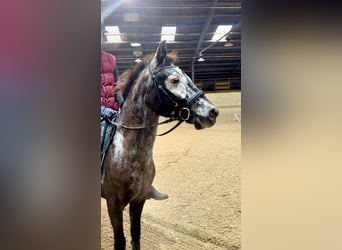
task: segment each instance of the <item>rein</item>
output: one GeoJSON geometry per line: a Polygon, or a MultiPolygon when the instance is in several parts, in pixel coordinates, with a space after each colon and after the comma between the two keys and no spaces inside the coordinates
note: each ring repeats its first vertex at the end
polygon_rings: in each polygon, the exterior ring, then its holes
{"type": "MultiPolygon", "coordinates": [[[[165,124],[176,120],[174,118],[170,118],[168,119],[163,121],[152,125],[146,126],[142,126],[132,127],[121,124],[118,123],[110,120],[109,121],[111,124],[117,127],[121,127],[127,129],[134,130],[138,130],[147,128],[151,128],[160,125],[165,124]]],[[[167,134],[174,130],[177,127],[185,120],[179,120],[177,124],[173,127],[167,131],[161,134],[156,135],[158,136],[162,136],[167,134]]]]}
{"type": "Polygon", "coordinates": [[[203,91],[199,90],[188,100],[184,104],[184,100],[181,99],[168,90],[163,84],[157,81],[157,77],[160,72],[165,69],[170,68],[174,68],[177,66],[172,65],[161,68],[156,72],[152,71],[150,64],[147,65],[147,66],[155,88],[156,88],[159,101],[160,104],[163,104],[161,94],[167,97],[173,104],[173,108],[172,112],[176,113],[178,111],[177,117],[173,115],[172,117],[170,113],[170,118],[161,122],[152,125],[146,126],[142,126],[132,127],[117,123],[113,121],[110,121],[113,125],[125,128],[125,129],[138,130],[148,128],[150,128],[167,123],[178,120],[178,123],[173,127],[167,131],[161,134],[156,135],[161,136],[165,135],[169,133],[179,126],[182,122],[189,120],[191,116],[191,111],[190,109],[193,103],[200,97],[204,95],[203,91]]]}

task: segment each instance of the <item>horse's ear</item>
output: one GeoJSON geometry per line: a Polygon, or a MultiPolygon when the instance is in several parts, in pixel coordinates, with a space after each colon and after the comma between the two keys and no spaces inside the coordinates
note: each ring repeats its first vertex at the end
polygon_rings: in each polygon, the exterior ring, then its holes
{"type": "Polygon", "coordinates": [[[151,62],[151,66],[154,68],[159,66],[166,62],[165,61],[167,53],[166,41],[164,39],[159,45],[153,58],[151,62]]]}

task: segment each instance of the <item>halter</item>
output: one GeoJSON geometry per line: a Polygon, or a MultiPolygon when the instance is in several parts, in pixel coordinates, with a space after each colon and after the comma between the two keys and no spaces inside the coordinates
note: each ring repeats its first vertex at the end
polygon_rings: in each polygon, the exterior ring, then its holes
{"type": "MultiPolygon", "coordinates": [[[[190,120],[191,114],[191,107],[194,102],[199,98],[204,95],[203,91],[199,90],[192,96],[187,101],[178,97],[168,90],[165,85],[157,80],[157,76],[162,70],[172,68],[178,67],[173,65],[163,67],[158,70],[159,71],[153,72],[149,63],[147,66],[155,88],[156,88],[159,102],[162,107],[163,101],[166,97],[168,102],[169,100],[173,105],[172,109],[170,113],[165,115],[170,118],[166,120],[149,126],[142,126],[132,127],[121,124],[119,124],[114,121],[110,121],[113,125],[122,127],[126,129],[137,130],[154,127],[163,124],[178,120],[178,123],[173,127],[167,131],[156,136],[161,136],[165,135],[169,133],[179,126],[182,122],[190,120]]],[[[189,81],[189,76],[185,75],[189,81]]]]}

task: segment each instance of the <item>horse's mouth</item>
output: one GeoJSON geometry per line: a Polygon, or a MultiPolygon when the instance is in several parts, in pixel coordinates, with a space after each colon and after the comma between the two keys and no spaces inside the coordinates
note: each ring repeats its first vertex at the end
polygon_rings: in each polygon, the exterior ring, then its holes
{"type": "Polygon", "coordinates": [[[194,124],[194,127],[198,130],[211,127],[216,123],[216,119],[219,114],[219,110],[215,107],[211,105],[208,107],[203,108],[203,107],[193,110],[193,111],[190,117],[187,121],[189,123],[194,124]]]}
{"type": "Polygon", "coordinates": [[[211,127],[212,126],[216,123],[216,118],[212,118],[208,117],[209,118],[201,117],[197,116],[195,119],[194,123],[194,127],[198,130],[211,127]]]}

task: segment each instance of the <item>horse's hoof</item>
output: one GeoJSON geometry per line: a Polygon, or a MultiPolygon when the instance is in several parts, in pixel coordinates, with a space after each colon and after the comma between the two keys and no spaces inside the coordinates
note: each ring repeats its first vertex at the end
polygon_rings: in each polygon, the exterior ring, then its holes
{"type": "Polygon", "coordinates": [[[150,199],[151,198],[157,200],[164,200],[168,198],[169,196],[167,194],[161,193],[158,191],[152,186],[151,190],[147,196],[146,199],[150,199]]]}

